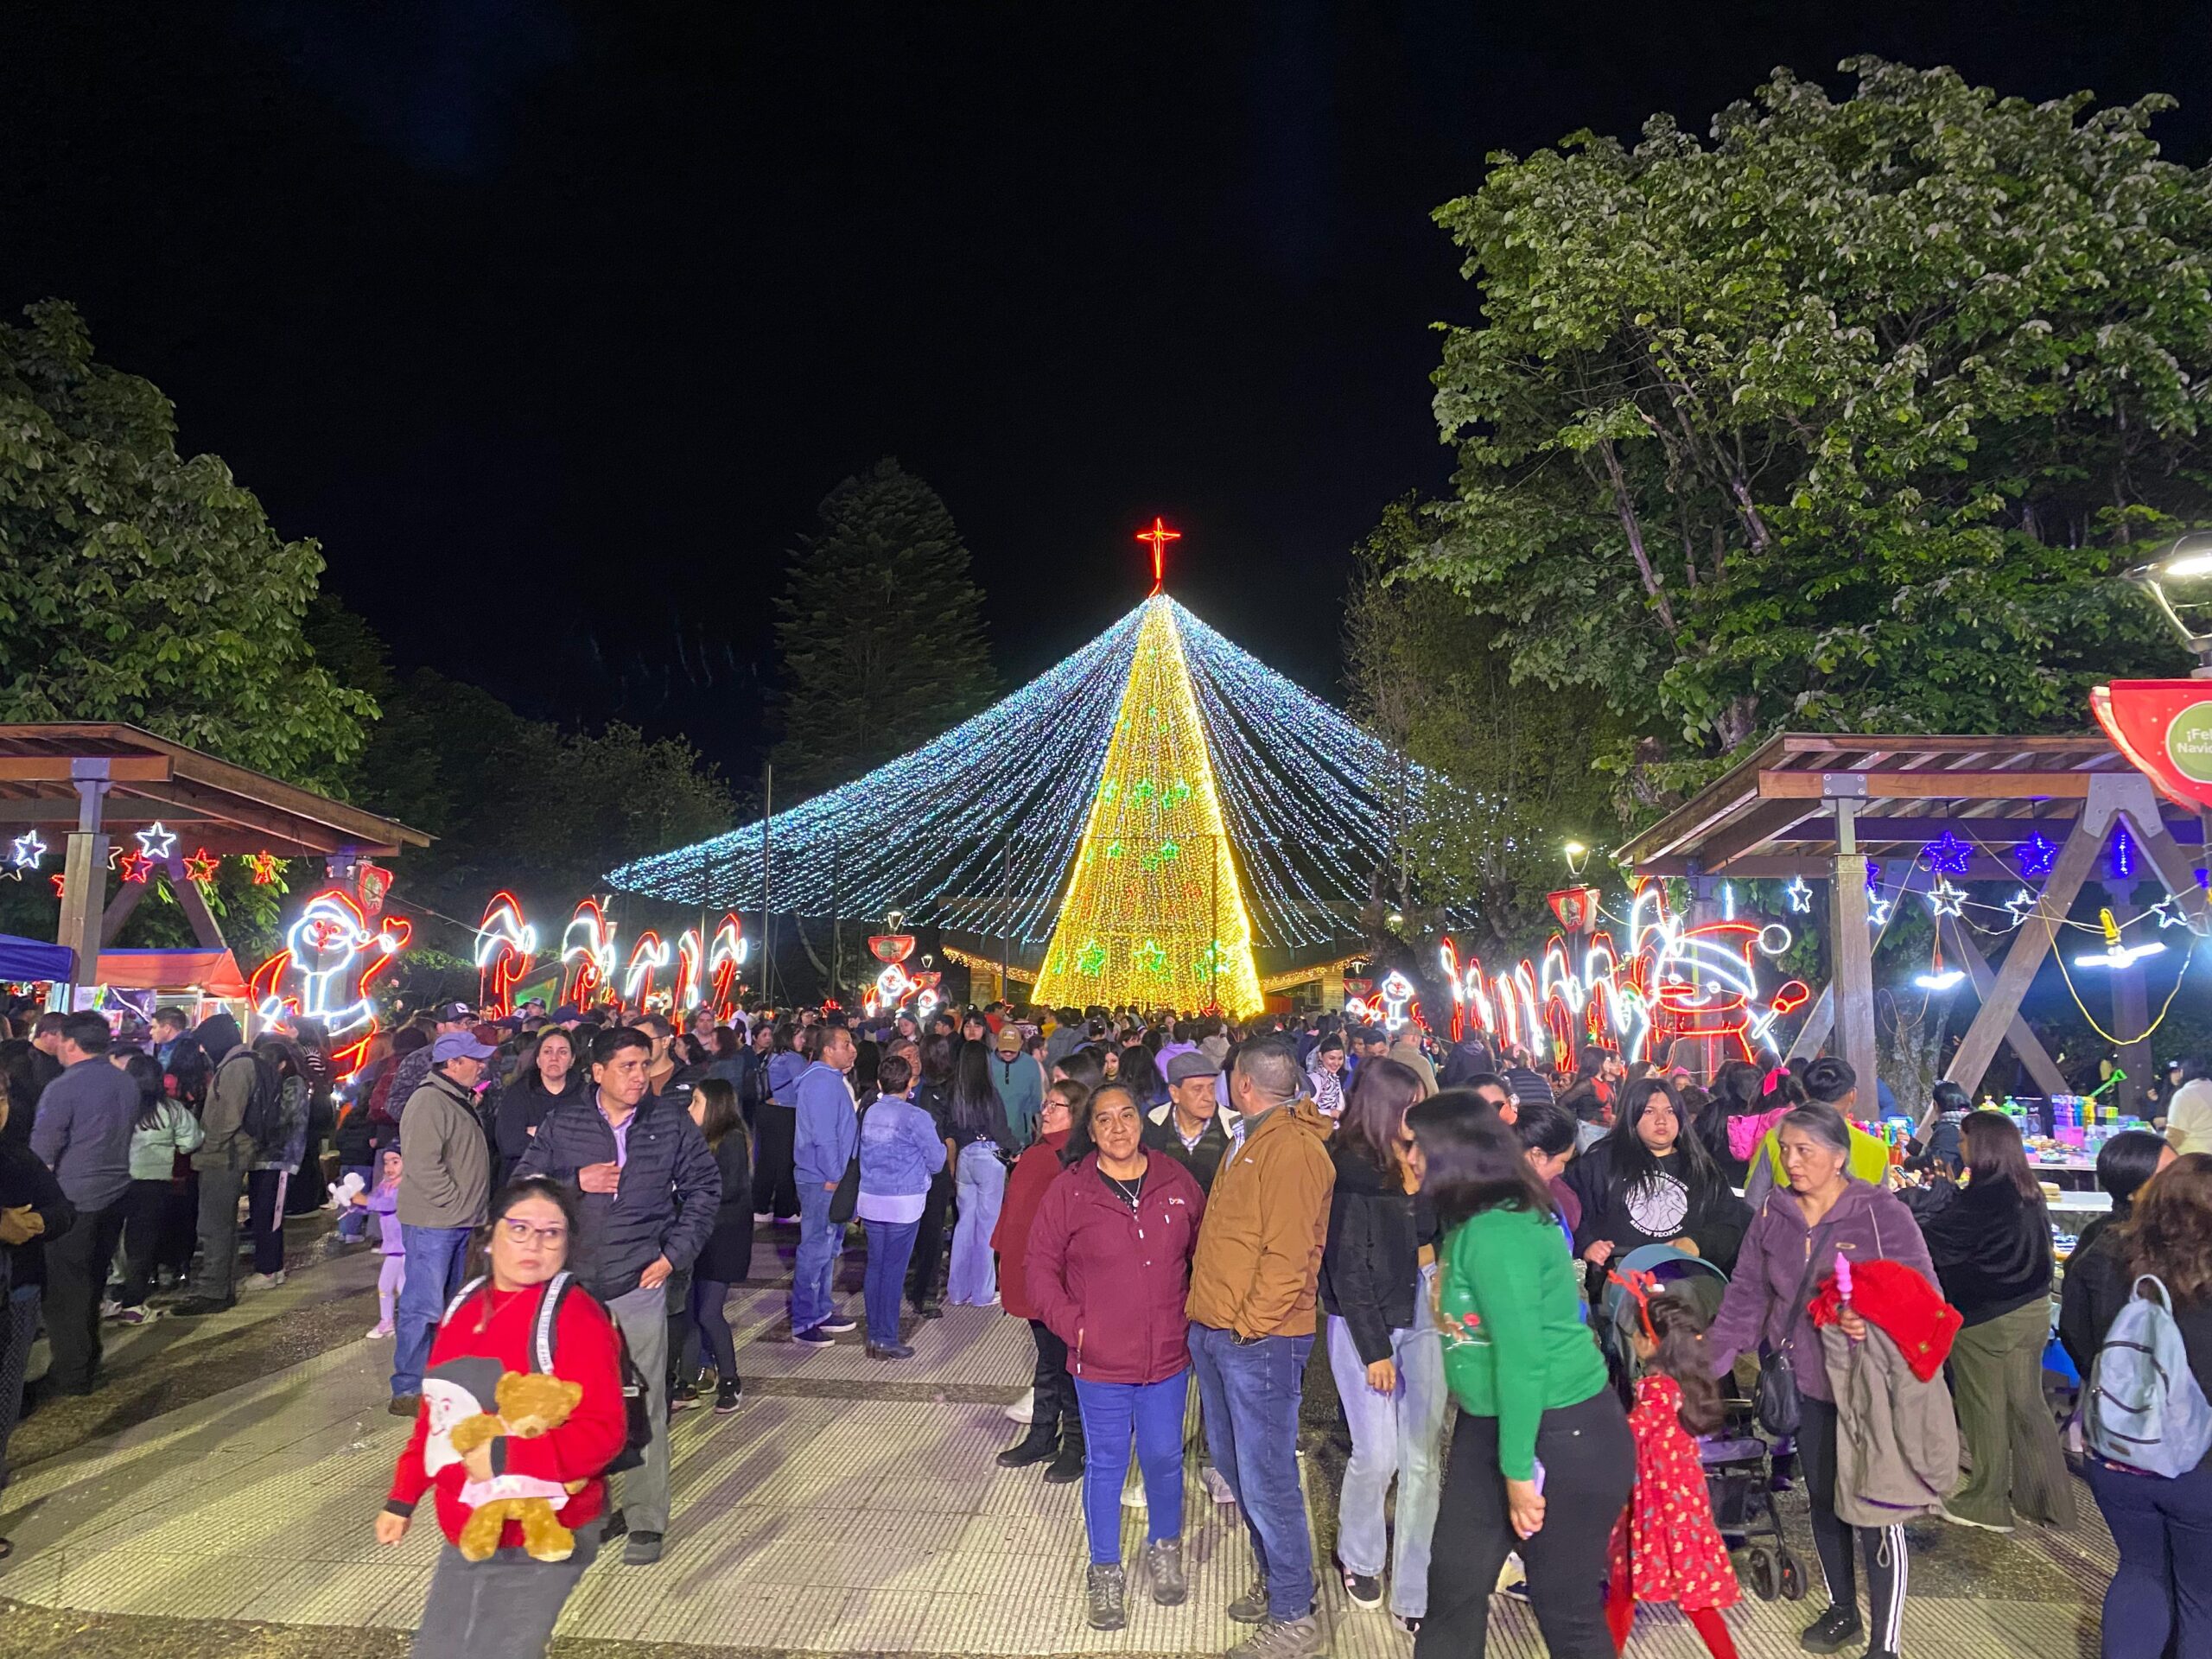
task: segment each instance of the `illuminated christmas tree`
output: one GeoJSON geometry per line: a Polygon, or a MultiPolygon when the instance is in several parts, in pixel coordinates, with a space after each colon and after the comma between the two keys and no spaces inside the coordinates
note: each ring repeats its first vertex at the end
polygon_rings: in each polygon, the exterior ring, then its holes
{"type": "Polygon", "coordinates": [[[1027,685],[936,740],[855,781],[709,841],[636,861],[611,873],[613,886],[693,907],[758,911],[765,891],[770,909],[805,918],[875,918],[898,909],[907,923],[969,933],[1019,967],[1039,963],[1036,1001],[1250,1012],[1261,1006],[1258,954],[1275,971],[1355,947],[1376,872],[1395,862],[1393,828],[1419,772],[1337,711],[1232,645],[1157,588],[1161,549],[1175,534],[1154,523],[1155,592],[1096,639],[1027,685]]]}

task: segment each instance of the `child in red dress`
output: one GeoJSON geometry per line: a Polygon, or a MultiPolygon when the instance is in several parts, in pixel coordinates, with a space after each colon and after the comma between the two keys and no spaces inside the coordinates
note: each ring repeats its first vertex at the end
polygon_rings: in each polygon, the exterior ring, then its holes
{"type": "Polygon", "coordinates": [[[1642,1370],[1629,1420],[1637,1450],[1636,1479],[1630,1503],[1613,1531],[1606,1618],[1618,1651],[1624,1645],[1638,1602],[1675,1602],[1715,1659],[1738,1659],[1720,1610],[1736,1604],[1740,1592],[1713,1514],[1710,1496],[1694,1435],[1717,1428],[1721,1416],[1717,1386],[1704,1375],[1697,1341],[1701,1322],[1695,1309],[1638,1275],[1630,1288],[1642,1315],[1630,1341],[1642,1370]]]}

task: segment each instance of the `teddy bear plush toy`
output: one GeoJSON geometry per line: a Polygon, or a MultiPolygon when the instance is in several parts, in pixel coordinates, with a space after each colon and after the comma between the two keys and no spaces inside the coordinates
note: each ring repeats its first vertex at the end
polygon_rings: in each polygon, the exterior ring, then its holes
{"type": "MultiPolygon", "coordinates": [[[[499,1435],[531,1440],[563,1424],[582,1396],[581,1384],[541,1373],[497,1372],[496,1362],[471,1358],[439,1367],[424,1378],[424,1394],[431,1415],[431,1433],[423,1448],[426,1470],[432,1474],[499,1435]]],[[[583,1483],[566,1484],[511,1473],[465,1483],[459,1497],[471,1510],[456,1544],[465,1560],[480,1562],[496,1552],[505,1522],[512,1520],[521,1527],[525,1551],[534,1559],[551,1562],[567,1560],[574,1552],[574,1534],[557,1520],[559,1510],[583,1483]]]]}

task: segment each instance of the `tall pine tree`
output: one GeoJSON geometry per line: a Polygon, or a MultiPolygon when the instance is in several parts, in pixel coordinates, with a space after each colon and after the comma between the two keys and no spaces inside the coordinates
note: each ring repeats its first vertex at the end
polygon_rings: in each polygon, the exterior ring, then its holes
{"type": "Polygon", "coordinates": [[[784,735],[774,751],[779,798],[795,798],[855,778],[934,737],[986,706],[996,694],[977,588],[969,577],[969,555],[943,501],[927,484],[886,458],[861,476],[845,480],[819,505],[819,530],[802,539],[778,606],[784,735]]]}

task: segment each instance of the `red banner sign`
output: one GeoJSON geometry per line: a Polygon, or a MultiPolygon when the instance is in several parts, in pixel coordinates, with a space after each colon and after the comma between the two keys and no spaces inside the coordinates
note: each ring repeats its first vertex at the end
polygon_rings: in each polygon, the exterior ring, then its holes
{"type": "Polygon", "coordinates": [[[2092,709],[2102,728],[2125,757],[2170,798],[2193,809],[2212,807],[2212,680],[2120,681],[2090,689],[2092,709]]]}

